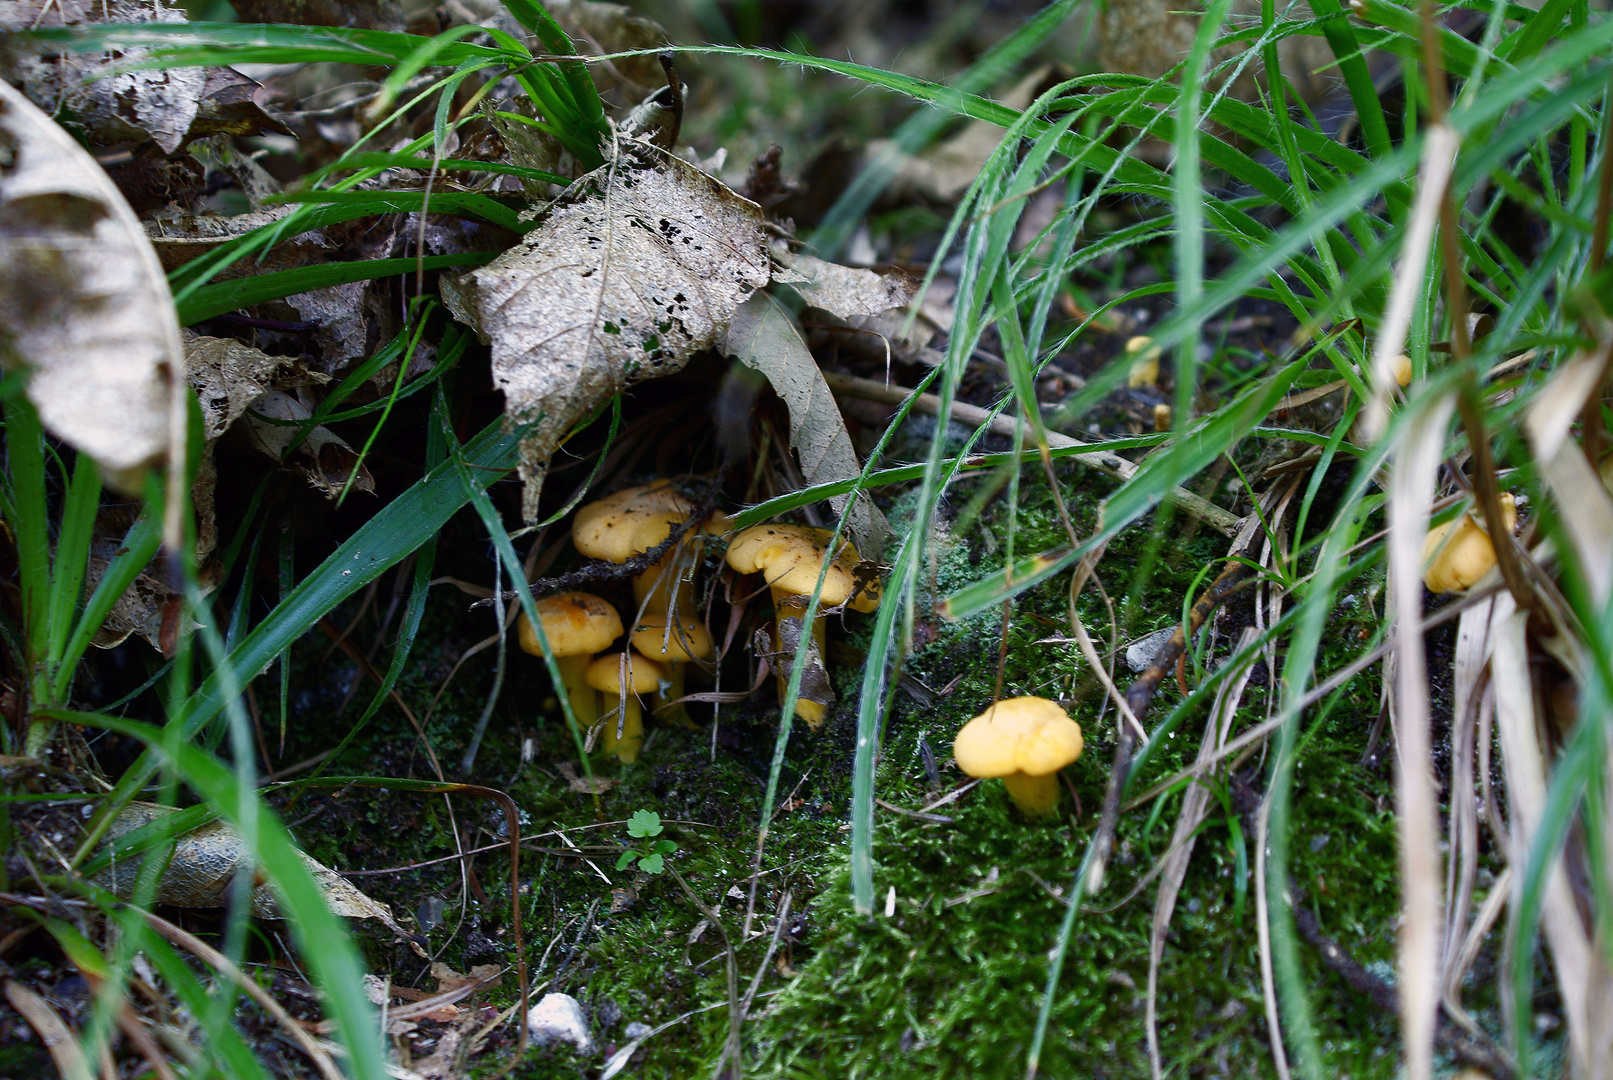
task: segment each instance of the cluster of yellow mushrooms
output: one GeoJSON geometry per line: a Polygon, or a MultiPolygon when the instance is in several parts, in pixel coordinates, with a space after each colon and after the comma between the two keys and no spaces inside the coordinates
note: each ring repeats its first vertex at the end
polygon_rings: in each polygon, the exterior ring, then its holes
{"type": "MultiPolygon", "coordinates": [[[[659,559],[632,579],[636,608],[629,628],[609,601],[586,592],[570,591],[537,599],[535,608],[573,714],[584,728],[599,726],[603,751],[626,763],[636,760],[644,740],[643,699],[660,700],[659,716],[686,720],[681,705],[685,665],[713,663],[716,645],[698,610],[694,578],[703,538],[729,534],[726,518],[720,514],[689,531],[659,559]],[[626,633],[626,646],[614,648],[626,633]]],[[[728,538],[726,561],[738,574],[759,574],[767,584],[775,610],[771,636],[782,696],[790,657],[806,633],[814,670],[804,673],[795,712],[814,729],[822,727],[832,698],[821,664],[828,610],[845,608],[869,614],[878,608],[880,583],[864,571],[858,552],[848,541],[831,551],[829,531],[796,525],[768,524],[739,531],[728,538]],[[811,595],[819,589],[819,612],[808,628],[804,618],[811,595]]],[[[1037,697],[1003,700],[965,726],[954,745],[959,767],[973,776],[1002,778],[1013,801],[1030,817],[1045,816],[1057,807],[1057,772],[1081,755],[1082,729],[1055,704],[1037,697]]],[[[621,565],[662,545],[694,512],[694,507],[665,481],[626,489],[580,508],[573,521],[572,540],[579,554],[621,565]]],[[[544,653],[537,629],[521,615],[519,645],[534,656],[544,653]]]]}
{"type": "MultiPolygon", "coordinates": [[[[844,608],[867,613],[878,608],[880,583],[864,572],[857,550],[847,541],[831,551],[829,531],[794,525],[768,524],[731,533],[725,516],[717,513],[632,579],[636,609],[629,629],[609,602],[586,592],[567,592],[536,600],[536,609],[573,713],[584,727],[600,726],[603,749],[623,762],[635,761],[644,740],[642,697],[661,701],[660,715],[688,723],[682,707],[685,665],[713,663],[716,647],[696,604],[694,574],[701,561],[698,545],[705,537],[728,537],[726,560],[737,573],[762,575],[776,609],[770,639],[782,696],[791,657],[806,633],[811,670],[804,671],[795,712],[814,729],[822,727],[832,698],[821,662],[827,611],[844,608]],[[810,627],[804,626],[806,609],[821,580],[819,613],[810,627]],[[608,651],[626,631],[629,642],[619,651],[608,651]]],[[[1081,756],[1083,731],[1056,703],[1036,696],[1002,699],[964,726],[955,738],[954,755],[960,770],[979,778],[1001,778],[1011,799],[1027,817],[1038,818],[1054,813],[1059,797],[1058,772],[1081,756]]],[[[623,564],[661,545],[694,514],[694,507],[665,481],[626,489],[579,509],[573,524],[573,544],[583,556],[623,564]]],[[[1468,513],[1430,532],[1424,546],[1427,586],[1436,593],[1467,589],[1495,564],[1494,546],[1484,524],[1468,513]]],[[[526,652],[542,655],[539,635],[523,614],[518,638],[526,652]]],[[[1514,499],[1502,496],[1503,527],[1508,533],[1517,525],[1514,499]]]]}
{"type": "MultiPolygon", "coordinates": [[[[721,537],[729,532],[727,519],[720,513],[688,532],[651,566],[633,577],[634,609],[630,630],[607,600],[586,592],[567,592],[539,599],[535,605],[544,635],[560,670],[564,692],[579,723],[590,728],[604,719],[600,740],[606,752],[627,763],[636,760],[644,738],[642,697],[652,696],[665,703],[656,712],[669,719],[687,721],[682,706],[685,665],[713,663],[716,645],[699,612],[693,575],[701,561],[698,544],[704,536],[721,537]],[[620,651],[608,651],[626,631],[629,641],[620,651]]],[[[860,557],[849,541],[830,552],[831,533],[802,525],[766,525],[740,531],[729,539],[727,560],[740,574],[761,574],[771,590],[776,611],[772,648],[781,655],[793,655],[805,609],[822,573],[825,578],[811,633],[819,656],[822,652],[826,610],[844,605],[865,613],[878,608],[878,581],[858,576],[860,557]]],[[[696,509],[666,481],[628,488],[578,509],[571,536],[579,554],[621,565],[660,546],[696,509]]],[[[795,712],[815,728],[822,725],[832,697],[811,683],[804,685],[795,712]]],[[[541,656],[539,634],[523,614],[518,634],[523,650],[541,656]]]]}

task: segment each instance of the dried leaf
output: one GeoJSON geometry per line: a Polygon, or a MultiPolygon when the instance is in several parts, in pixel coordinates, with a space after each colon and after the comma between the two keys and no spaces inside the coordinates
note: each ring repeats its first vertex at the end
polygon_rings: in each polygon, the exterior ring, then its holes
{"type": "MultiPolygon", "coordinates": [[[[227,904],[236,874],[253,863],[243,839],[224,822],[213,822],[178,837],[174,852],[159,882],[156,901],[182,907],[218,907],[227,904]]],[[[305,865],[334,914],[352,918],[375,918],[404,939],[413,942],[413,936],[396,922],[387,906],[376,902],[328,868],[299,851],[305,865]]],[[[172,807],[148,803],[133,803],[117,816],[108,832],[114,839],[161,820],[175,812],[172,807]]],[[[97,879],[106,889],[123,898],[131,897],[143,859],[136,857],[117,862],[97,879]]],[[[259,871],[254,871],[252,902],[254,914],[267,918],[278,918],[278,908],[272,890],[259,871]]]]}
{"type": "Polygon", "coordinates": [[[1613,343],[1606,327],[1596,349],[1579,353],[1543,386],[1526,414],[1525,429],[1535,450],[1535,462],[1555,496],[1564,531],[1589,586],[1593,605],[1604,606],[1613,590],[1613,501],[1581,447],[1571,436],[1584,407],[1600,389],[1613,343]]]}
{"type": "MultiPolygon", "coordinates": [[[[103,146],[154,140],[165,154],[172,154],[194,135],[188,134],[207,90],[207,77],[203,69],[125,70],[146,51],[132,48],[106,54],[68,53],[42,56],[11,51],[0,65],[0,76],[19,85],[30,100],[48,112],[70,111],[92,144],[103,146]]],[[[145,0],[111,0],[105,3],[67,5],[30,2],[0,5],[0,30],[108,22],[185,22],[184,12],[145,0]]]]}
{"type": "Polygon", "coordinates": [[[591,795],[597,795],[606,793],[621,781],[615,779],[594,775],[579,777],[571,763],[562,761],[556,766],[557,770],[568,783],[568,789],[573,792],[591,795]]]}
{"type": "Polygon", "coordinates": [[[208,337],[186,332],[185,341],[187,379],[198,398],[203,416],[204,434],[208,440],[217,439],[232,424],[244,414],[249,406],[270,389],[273,376],[284,369],[301,366],[301,362],[293,358],[272,356],[236,340],[208,337]]]}
{"type": "Polygon", "coordinates": [[[294,136],[292,131],[265,111],[262,102],[266,95],[264,88],[255,80],[230,67],[205,68],[205,82],[194,119],[187,133],[189,140],[224,134],[239,137],[257,135],[265,131],[294,136]]]}
{"type": "MultiPolygon", "coordinates": [[[[110,649],[120,644],[133,632],[166,656],[171,656],[172,650],[166,647],[201,624],[184,615],[184,596],[168,584],[160,571],[147,566],[119,598],[91,640],[97,648],[110,649]]],[[[91,590],[98,584],[108,565],[121,548],[122,532],[106,533],[98,520],[86,572],[86,587],[91,590]]]]}
{"type": "MultiPolygon", "coordinates": [[[[314,488],[333,500],[349,485],[356,490],[370,492],[374,490],[373,479],[350,446],[323,425],[308,430],[294,452],[309,459],[311,464],[298,467],[314,488]]],[[[249,441],[255,448],[278,461],[284,460],[286,453],[293,452],[292,444],[302,433],[301,426],[273,421],[304,421],[312,415],[311,410],[295,397],[278,390],[269,390],[252,403],[252,411],[247,414],[244,426],[249,441]]]]}
{"type": "Polygon", "coordinates": [[[791,254],[783,244],[776,244],[773,249],[776,258],[788,268],[792,276],[776,275],[776,279],[787,283],[810,305],[847,320],[876,315],[909,304],[916,290],[916,283],[898,271],[880,273],[872,270],[851,268],[803,254],[791,254]]]}
{"type": "MultiPolygon", "coordinates": [[[[862,469],[837,405],[819,367],[800,336],[794,320],[767,296],[755,296],[737,309],[721,349],[764,375],[790,410],[792,446],[797,452],[805,482],[811,485],[857,476],[862,469]]],[[[857,494],[849,512],[848,529],[857,548],[869,558],[877,558],[889,528],[865,491],[857,494]]],[[[853,496],[842,495],[829,500],[838,513],[846,513],[853,496]]]]}
{"type": "Polygon", "coordinates": [[[444,281],[444,296],[454,314],[491,343],[494,382],[506,395],[506,416],[523,427],[520,472],[525,484],[523,515],[529,522],[537,518],[538,497],[552,452],[572,424],[633,383],[678,372],[694,352],[712,345],[726,331],[737,307],[770,279],[771,268],[760,210],[708,175],[648,143],[625,138],[615,161],[580,180],[521,243],[487,266],[444,281]]]}
{"type": "Polygon", "coordinates": [[[182,353],[173,303],[160,265],[131,209],[95,162],[64,131],[10,86],[0,81],[0,327],[5,327],[0,368],[31,368],[27,392],[47,429],[100,463],[114,486],[138,491],[138,472],[162,454],[169,440],[169,374],[182,370],[182,353]]]}

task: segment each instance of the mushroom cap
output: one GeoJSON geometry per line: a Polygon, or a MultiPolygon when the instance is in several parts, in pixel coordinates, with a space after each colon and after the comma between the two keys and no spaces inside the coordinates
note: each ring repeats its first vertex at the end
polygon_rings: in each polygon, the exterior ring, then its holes
{"type": "Polygon", "coordinates": [[[674,527],[690,516],[694,507],[674,489],[668,480],[624,489],[580,508],[575,515],[572,533],[574,546],[583,555],[620,564],[665,541],[674,527]]]}
{"type": "Polygon", "coordinates": [[[1401,353],[1393,357],[1390,361],[1390,369],[1398,385],[1403,388],[1408,387],[1413,379],[1413,363],[1408,355],[1401,353]]]}
{"type": "Polygon", "coordinates": [[[640,694],[658,690],[664,671],[660,664],[629,649],[626,654],[628,658],[626,665],[622,663],[622,653],[613,653],[598,657],[589,665],[584,674],[585,682],[592,688],[603,693],[620,695],[624,676],[629,691],[640,694]]]}
{"type": "MultiPolygon", "coordinates": [[[[814,590],[833,536],[830,531],[800,525],[774,524],[751,527],[737,534],[728,547],[727,562],[740,573],[761,573],[775,591],[807,596],[814,590]]],[[[820,602],[826,606],[838,606],[850,599],[853,610],[870,612],[878,608],[880,591],[878,582],[859,578],[860,555],[849,541],[843,541],[825,576],[820,602]]]]}
{"type": "MultiPolygon", "coordinates": [[[[1426,566],[1424,578],[1425,584],[1431,592],[1440,593],[1463,591],[1478,582],[1497,562],[1497,555],[1489,532],[1477,522],[1471,511],[1430,531],[1423,542],[1422,556],[1426,566]]],[[[1515,498],[1509,493],[1502,493],[1499,498],[1505,531],[1510,534],[1516,526],[1517,515],[1515,498]]]]}
{"type": "MultiPolygon", "coordinates": [[[[553,653],[558,658],[596,653],[607,647],[623,633],[623,625],[615,609],[599,596],[574,590],[537,599],[534,605],[553,653]]],[[[518,627],[519,642],[523,650],[534,655],[543,654],[536,633],[523,611],[518,627]]]]}
{"type": "Polygon", "coordinates": [[[955,739],[954,756],[960,768],[969,775],[984,778],[997,778],[1019,773],[1029,776],[1042,776],[1055,772],[1079,758],[1084,745],[1081,729],[1056,703],[1039,697],[1026,696],[1002,700],[964,726],[955,739]]]}
{"type": "Polygon", "coordinates": [[[683,663],[693,660],[710,661],[714,656],[714,642],[706,626],[698,619],[681,619],[668,634],[667,629],[671,616],[667,614],[649,615],[634,627],[631,637],[632,647],[645,656],[662,662],[683,663]]]}

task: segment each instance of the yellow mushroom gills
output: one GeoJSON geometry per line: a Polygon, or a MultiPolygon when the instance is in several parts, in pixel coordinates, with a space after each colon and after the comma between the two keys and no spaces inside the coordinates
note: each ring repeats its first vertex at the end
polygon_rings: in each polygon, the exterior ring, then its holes
{"type": "Polygon", "coordinates": [[[961,770],[974,777],[1003,779],[1011,799],[1031,819],[1048,815],[1056,809],[1059,796],[1057,772],[1080,757],[1084,744],[1081,728],[1056,703],[1043,698],[1028,696],[1001,700],[962,727],[954,742],[954,756],[961,770]]]}

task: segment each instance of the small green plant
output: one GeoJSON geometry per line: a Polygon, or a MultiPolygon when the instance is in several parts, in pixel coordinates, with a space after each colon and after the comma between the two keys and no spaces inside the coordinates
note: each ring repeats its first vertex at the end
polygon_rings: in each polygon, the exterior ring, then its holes
{"type": "MultiPolygon", "coordinates": [[[[615,867],[621,871],[637,860],[639,870],[651,875],[659,875],[665,867],[665,856],[677,850],[677,843],[665,838],[654,841],[646,852],[631,846],[621,853],[615,867]]],[[[665,830],[658,815],[655,811],[638,810],[628,820],[628,831],[630,838],[646,840],[659,835],[665,830]]]]}

